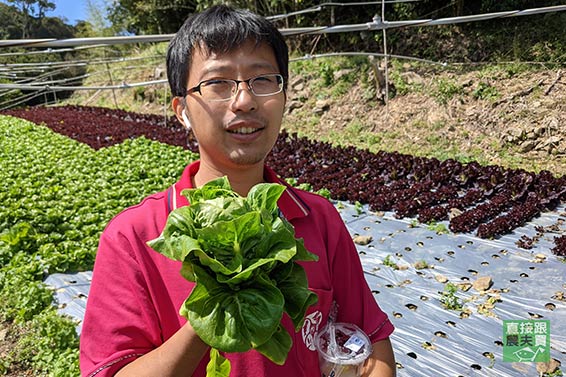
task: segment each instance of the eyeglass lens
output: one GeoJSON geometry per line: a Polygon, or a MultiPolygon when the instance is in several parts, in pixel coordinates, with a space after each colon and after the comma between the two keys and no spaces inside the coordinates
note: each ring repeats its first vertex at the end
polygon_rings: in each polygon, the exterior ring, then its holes
{"type": "Polygon", "coordinates": [[[277,74],[272,74],[268,75],[263,75],[239,82],[235,80],[212,80],[201,83],[200,90],[202,97],[211,100],[222,100],[232,98],[238,90],[239,83],[246,82],[254,95],[261,96],[265,96],[279,93],[282,89],[283,83],[282,76],[277,74]]]}

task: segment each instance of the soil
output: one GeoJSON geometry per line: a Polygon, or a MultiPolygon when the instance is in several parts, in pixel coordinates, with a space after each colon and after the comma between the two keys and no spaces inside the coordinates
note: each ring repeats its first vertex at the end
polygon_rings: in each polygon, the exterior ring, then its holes
{"type": "MultiPolygon", "coordinates": [[[[285,125],[289,129],[320,140],[342,143],[345,138],[361,148],[395,150],[408,154],[443,158],[454,157],[476,160],[483,164],[491,164],[536,171],[547,170],[558,176],[566,174],[566,74],[559,69],[551,70],[526,71],[511,77],[487,77],[484,71],[476,71],[459,74],[429,71],[406,71],[402,76],[409,85],[420,85],[421,90],[402,95],[398,94],[384,104],[375,98],[367,98],[367,88],[360,83],[342,96],[320,100],[303,100],[317,96],[302,79],[291,80],[289,107],[285,125]],[[438,87],[441,82],[453,84],[460,92],[443,102],[438,87]],[[305,119],[310,118],[315,127],[305,127],[305,119]]],[[[394,93],[396,88],[390,85],[389,90],[394,93]]]]}
{"type": "Polygon", "coordinates": [[[0,322],[0,374],[9,377],[20,377],[35,376],[34,372],[29,365],[22,365],[18,363],[12,362],[14,351],[18,349],[18,340],[22,334],[22,328],[9,322],[0,322]],[[7,370],[2,369],[7,367],[7,370]]]}

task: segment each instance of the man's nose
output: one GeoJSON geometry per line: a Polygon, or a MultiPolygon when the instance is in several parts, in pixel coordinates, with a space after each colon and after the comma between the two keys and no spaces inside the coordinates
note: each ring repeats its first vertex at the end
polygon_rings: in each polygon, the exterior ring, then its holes
{"type": "Polygon", "coordinates": [[[235,111],[252,111],[257,109],[257,104],[255,95],[252,92],[250,87],[248,83],[243,81],[239,82],[236,88],[236,92],[234,97],[231,101],[231,108],[235,111]]]}

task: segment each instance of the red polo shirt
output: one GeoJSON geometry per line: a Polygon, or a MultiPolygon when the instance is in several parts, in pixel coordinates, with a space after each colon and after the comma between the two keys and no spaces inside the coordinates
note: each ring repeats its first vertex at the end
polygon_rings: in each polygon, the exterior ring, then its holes
{"type": "MultiPolygon", "coordinates": [[[[186,321],[178,312],[194,285],[180,276],[181,262],[171,260],[149,248],[146,243],[160,235],[171,210],[189,203],[180,193],[184,188],[191,188],[191,177],[200,169],[198,161],[186,167],[180,180],[166,191],[149,196],[137,205],[126,209],[109,222],[101,237],[81,335],[80,360],[82,376],[111,376],[128,363],[159,346],[176,332],[186,321]]],[[[308,377],[319,375],[318,357],[313,344],[314,334],[325,325],[333,300],[339,305],[337,321],[357,324],[368,334],[372,342],[387,338],[393,332],[393,326],[378,306],[364,278],[362,267],[354,244],[340,216],[332,204],[320,196],[288,187],[277,203],[283,215],[295,227],[296,237],[303,238],[307,249],[319,256],[318,262],[301,262],[306,272],[310,289],[318,294],[318,303],[308,309],[303,329],[295,334],[290,318],[285,315],[282,322],[291,335],[293,343],[285,364],[279,367],[254,350],[244,353],[226,354],[232,365],[231,376],[308,377]]],[[[267,182],[285,183],[267,166],[264,175],[267,182]]],[[[206,376],[205,367],[209,360],[206,355],[193,376],[206,376]]]]}

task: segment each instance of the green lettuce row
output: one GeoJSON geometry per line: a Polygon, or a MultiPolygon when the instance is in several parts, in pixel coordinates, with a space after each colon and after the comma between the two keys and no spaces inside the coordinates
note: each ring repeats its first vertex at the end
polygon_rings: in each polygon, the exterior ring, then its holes
{"type": "MultiPolygon", "coordinates": [[[[198,157],[186,150],[141,138],[126,141],[119,145],[95,151],[89,147],[36,124],[13,117],[0,116],[0,261],[0,320],[14,321],[27,330],[31,339],[24,336],[8,360],[13,363],[32,363],[36,369],[52,373],[55,367],[69,372],[56,375],[78,375],[78,339],[66,342],[67,348],[48,339],[70,339],[68,335],[62,336],[60,331],[74,333],[74,323],[59,320],[51,305],[52,295],[41,283],[48,273],[87,270],[92,268],[100,234],[110,219],[125,207],[135,204],[149,194],[164,189],[177,180],[185,166],[198,157]],[[39,315],[43,318],[51,316],[61,325],[45,334],[45,341],[36,338],[43,332],[36,330],[49,320],[36,321],[39,315]],[[25,346],[32,341],[46,346],[37,348],[25,346]]],[[[0,371],[6,367],[3,361],[0,371]]]]}

